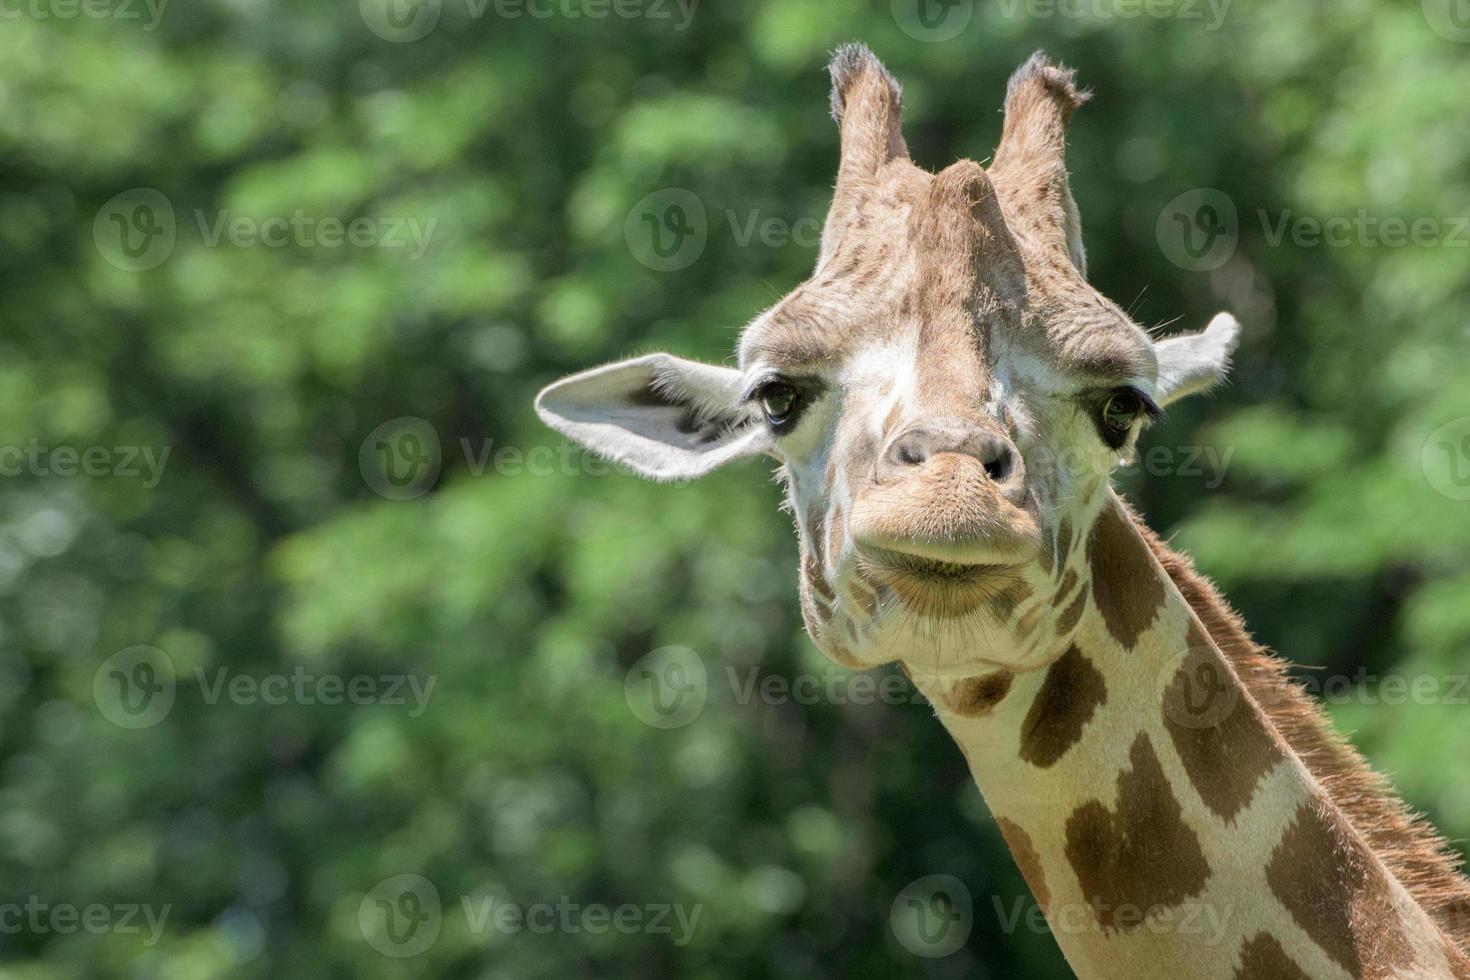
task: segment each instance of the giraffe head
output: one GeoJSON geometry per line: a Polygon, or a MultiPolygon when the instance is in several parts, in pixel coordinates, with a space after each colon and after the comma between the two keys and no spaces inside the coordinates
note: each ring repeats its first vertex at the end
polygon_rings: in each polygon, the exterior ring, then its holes
{"type": "Polygon", "coordinates": [[[552,384],[536,400],[540,417],[568,437],[655,480],[689,480],[742,457],[764,454],[778,461],[801,541],[801,603],[809,631],[826,656],[844,665],[862,667],[897,660],[924,674],[958,677],[989,667],[1023,670],[1043,666],[1062,652],[1079,610],[1067,605],[1080,543],[1102,508],[1110,474],[1132,451],[1142,429],[1169,404],[1223,378],[1239,327],[1223,314],[1203,332],[1157,342],[1088,284],[1078,216],[1064,161],[1065,133],[1070,114],[1087,99],[1069,72],[1036,55],[1013,76],[1007,92],[1002,140],[989,169],[965,159],[933,174],[912,163],[900,128],[900,86],[865,47],[849,44],[832,59],[832,112],[840,128],[841,160],[814,274],[745,327],[734,368],[654,354],[583,372],[552,384]]]}

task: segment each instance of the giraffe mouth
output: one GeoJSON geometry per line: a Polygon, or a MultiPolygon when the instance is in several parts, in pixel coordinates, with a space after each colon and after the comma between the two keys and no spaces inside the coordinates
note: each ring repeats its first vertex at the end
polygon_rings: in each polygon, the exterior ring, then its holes
{"type": "Polygon", "coordinates": [[[882,548],[863,548],[863,555],[868,565],[880,570],[898,574],[940,585],[966,585],[990,576],[1007,573],[1013,570],[1014,566],[1002,564],[953,562],[882,548]]]}
{"type": "Polygon", "coordinates": [[[930,618],[953,619],[968,616],[989,605],[1010,588],[1021,581],[1021,565],[986,563],[959,563],[883,548],[865,547],[860,550],[859,575],[871,583],[889,588],[908,611],[930,618]]]}

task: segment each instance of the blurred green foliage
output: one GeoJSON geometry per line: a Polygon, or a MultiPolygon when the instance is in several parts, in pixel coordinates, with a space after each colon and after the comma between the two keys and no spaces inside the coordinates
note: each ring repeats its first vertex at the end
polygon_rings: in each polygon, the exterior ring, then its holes
{"type": "MultiPolygon", "coordinates": [[[[621,6],[603,18],[445,0],[423,38],[393,41],[379,0],[168,3],[157,18],[138,0],[89,17],[52,0],[6,6],[0,47],[0,447],[106,448],[108,472],[74,476],[46,452],[0,480],[0,903],[167,907],[162,936],[50,926],[2,930],[0,976],[17,980],[255,977],[1066,977],[1049,936],[1006,928],[998,912],[1027,894],[958,756],[925,705],[744,700],[726,673],[846,679],[804,640],[794,598],[794,542],[765,469],[747,463],[692,487],[657,487],[597,472],[578,454],[515,456],[555,442],[528,410],[538,386],[565,372],[643,349],[725,359],[741,323],[804,277],[816,255],[810,239],[743,238],[770,218],[799,232],[822,218],[837,156],[822,65],[837,42],[864,38],[906,84],[907,134],[921,164],[990,154],[1007,74],[1038,46],[1076,66],[1098,97],[1076,117],[1070,156],[1096,283],[1146,324],[1196,328],[1225,306],[1247,325],[1233,387],[1175,410],[1150,445],[1213,450],[1223,469],[1125,473],[1124,488],[1226,588],[1266,643],[1334,675],[1463,676],[1470,642],[1470,504],[1457,498],[1470,404],[1470,301],[1462,217],[1470,204],[1469,53],[1412,4],[1284,2],[1173,5],[1173,16],[1064,15],[1036,2],[957,4],[970,19],[952,39],[926,42],[905,4],[783,0],[621,6]],[[529,904],[700,905],[693,935],[476,930],[460,899],[529,904]],[[894,940],[887,911],[906,883],[937,871],[960,876],[976,899],[968,948],[941,960],[916,957],[894,940]],[[209,696],[220,669],[232,677],[407,675],[436,684],[424,709],[209,696]],[[665,731],[642,723],[625,701],[624,673],[648,651],[670,644],[697,650],[710,674],[710,702],[693,724],[665,731]],[[1217,187],[1239,208],[1240,247],[1219,269],[1187,272],[1170,262],[1155,229],[1167,202],[1196,187],[1217,187]],[[692,265],[662,274],[640,263],[624,232],[635,203],[666,187],[691,190],[707,208],[708,242],[692,265]],[[438,939],[414,958],[383,955],[361,924],[375,885],[402,873],[425,876],[444,903],[438,939]],[[155,725],[127,729],[103,709],[112,655],[140,644],[161,650],[177,676],[173,707],[155,725]],[[1441,220],[1449,239],[1422,246],[1273,244],[1279,219],[1358,215],[1441,220]],[[403,416],[424,421],[442,448],[432,492],[397,500],[369,434],[403,416]],[[137,217],[136,187],[161,193],[173,213],[173,248],[152,267],[132,272],[115,235],[137,217]],[[270,245],[219,229],[300,215],[314,224],[270,245]],[[122,465],[128,447],[169,453],[155,486],[122,465]],[[368,219],[369,244],[322,244],[327,220],[368,219]],[[393,223],[428,233],[424,253],[388,242],[393,223]]],[[[1462,703],[1375,703],[1361,695],[1333,708],[1361,746],[1453,838],[1470,836],[1470,714],[1462,703]]]]}

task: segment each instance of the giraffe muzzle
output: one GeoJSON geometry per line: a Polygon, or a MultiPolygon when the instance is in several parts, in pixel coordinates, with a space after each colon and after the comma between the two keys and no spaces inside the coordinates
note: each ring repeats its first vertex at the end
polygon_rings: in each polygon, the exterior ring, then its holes
{"type": "Polygon", "coordinates": [[[1043,542],[1036,516],[1026,502],[1020,457],[1013,452],[1006,482],[995,479],[996,463],[977,453],[944,451],[890,473],[890,479],[876,481],[856,497],[849,529],[859,550],[890,552],[951,564],[1016,567],[1037,559],[1043,542]]]}

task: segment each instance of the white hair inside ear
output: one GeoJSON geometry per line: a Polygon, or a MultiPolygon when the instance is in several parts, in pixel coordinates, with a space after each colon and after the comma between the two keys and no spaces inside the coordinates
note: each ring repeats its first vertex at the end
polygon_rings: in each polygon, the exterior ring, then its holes
{"type": "Polygon", "coordinates": [[[1232,355],[1238,343],[1241,329],[1239,322],[1230,313],[1219,313],[1202,332],[1169,338],[1154,345],[1159,367],[1155,399],[1161,407],[1207,389],[1226,380],[1232,355]]]}
{"type": "Polygon", "coordinates": [[[736,459],[764,451],[769,438],[754,408],[738,404],[742,381],[739,371],[661,354],[653,354],[600,367],[565,378],[545,388],[536,399],[536,411],[548,425],[580,445],[628,467],[640,475],[657,480],[693,479],[736,459]]]}

